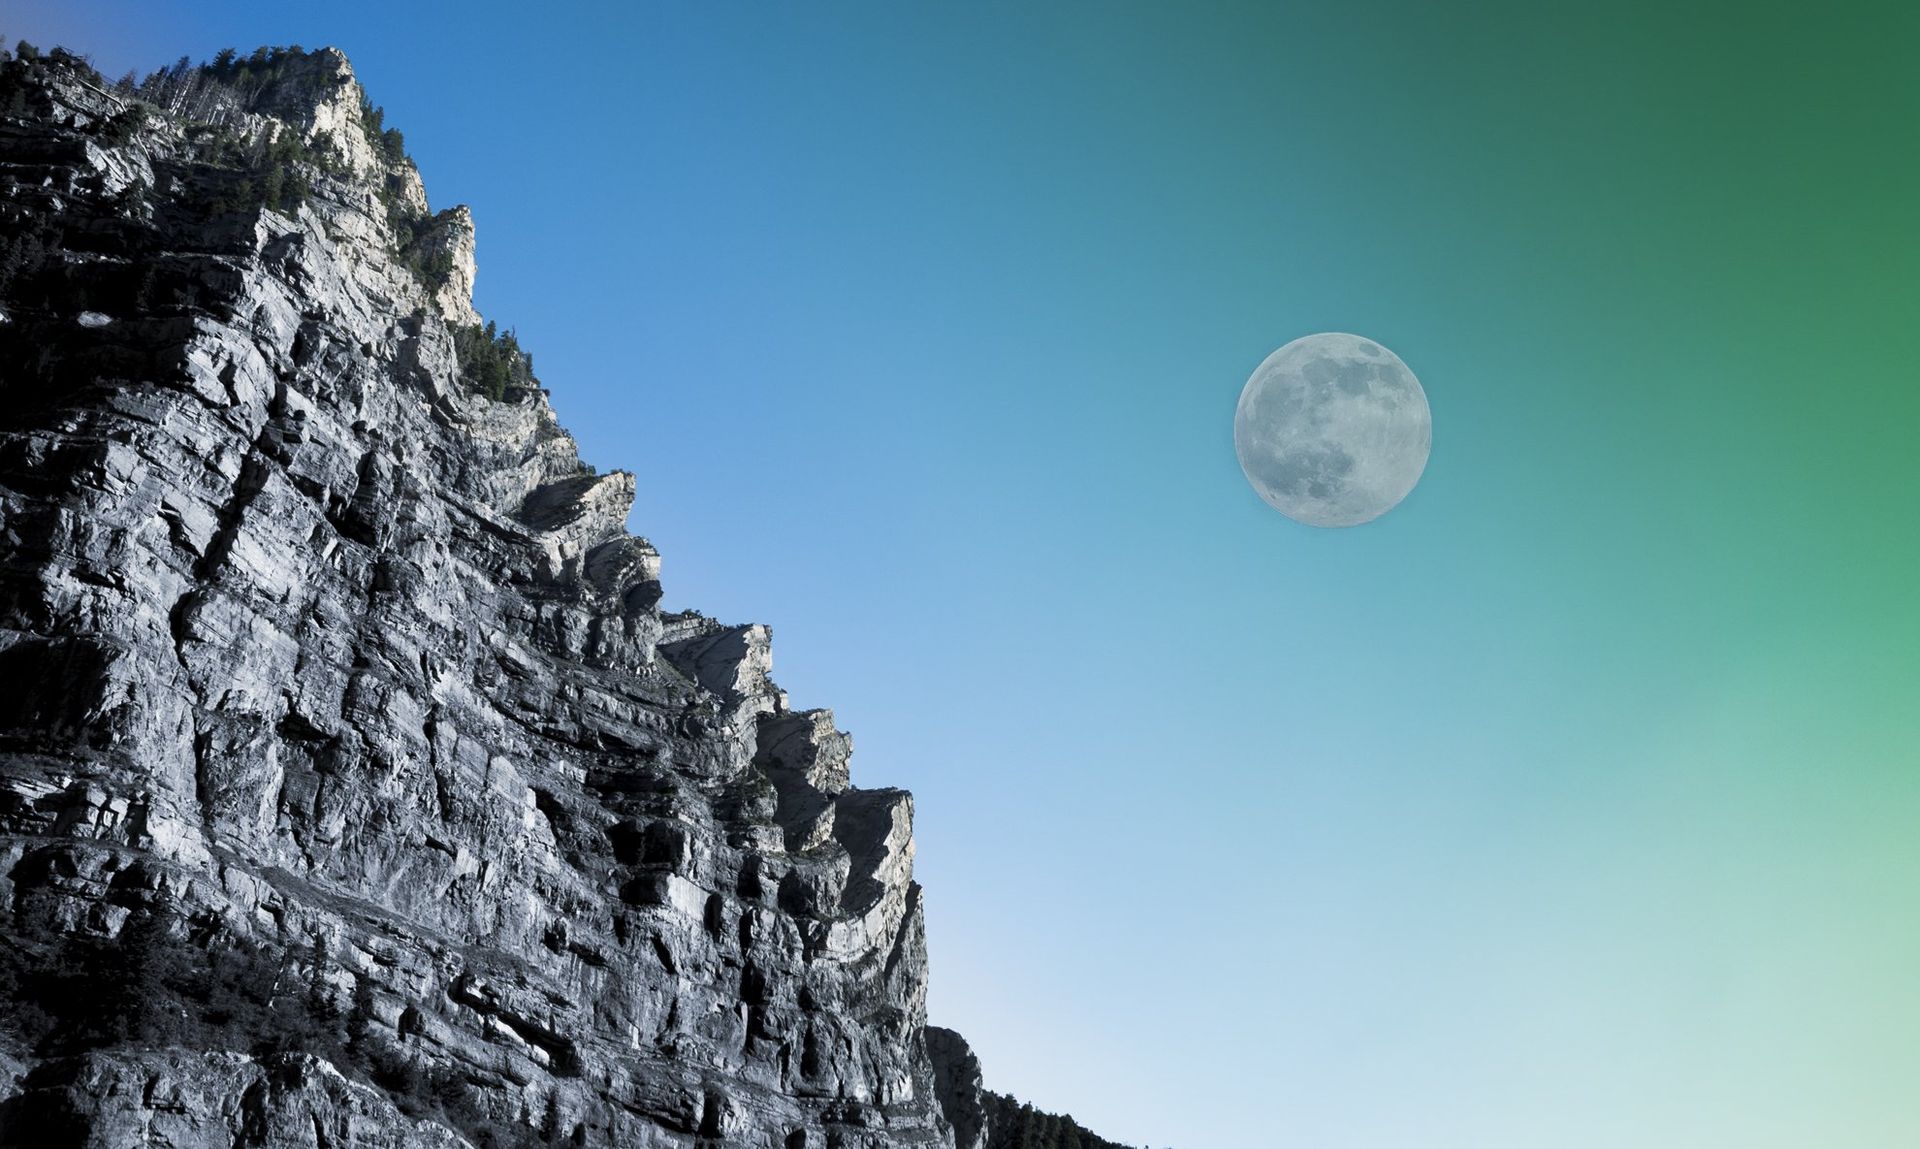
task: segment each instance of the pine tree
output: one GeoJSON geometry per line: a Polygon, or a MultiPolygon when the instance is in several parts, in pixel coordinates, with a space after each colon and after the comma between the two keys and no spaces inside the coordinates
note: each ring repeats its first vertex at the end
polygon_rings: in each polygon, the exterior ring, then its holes
{"type": "Polygon", "coordinates": [[[181,945],[172,936],[167,901],[132,915],[124,924],[115,943],[99,952],[103,976],[95,982],[102,986],[93,1009],[92,1039],[109,1044],[119,1041],[166,1044],[183,1036],[187,1022],[178,989],[187,972],[181,945]]]}
{"type": "Polygon", "coordinates": [[[346,1018],[345,1029],[349,1051],[357,1055],[363,1054],[368,1041],[371,1024],[374,1018],[374,997],[371,982],[363,978],[356,981],[353,998],[353,1005],[346,1018]]]}
{"type": "Polygon", "coordinates": [[[1015,1145],[1017,1149],[1041,1149],[1039,1142],[1038,1118],[1031,1103],[1023,1103],[1018,1120],[1015,1145]]]}

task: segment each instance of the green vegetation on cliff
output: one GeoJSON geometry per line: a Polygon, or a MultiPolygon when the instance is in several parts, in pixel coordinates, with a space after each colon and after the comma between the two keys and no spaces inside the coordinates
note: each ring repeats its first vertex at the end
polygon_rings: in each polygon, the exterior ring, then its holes
{"type": "MultiPolygon", "coordinates": [[[[365,981],[346,993],[326,974],[336,969],[322,945],[309,952],[277,952],[217,931],[195,941],[192,926],[164,906],[134,911],[114,939],[71,935],[57,939],[0,938],[0,1051],[49,1059],[123,1047],[230,1050],[263,1058],[295,1053],[321,1057],[346,1074],[383,1090],[405,1115],[435,1120],[462,1133],[478,1149],[521,1149],[555,1142],[563,1129],[503,1126],[489,1119],[463,1074],[429,1064],[413,1047],[416,1023],[403,1011],[397,1032],[375,1023],[376,1002],[365,981]]],[[[1,1112],[0,1144],[54,1144],[50,1141],[7,1141],[6,1133],[33,1135],[36,1114],[18,1102],[1,1112]]]]}
{"type": "Polygon", "coordinates": [[[496,401],[503,399],[510,389],[530,389],[540,385],[533,373],[532,355],[521,348],[514,330],[501,331],[490,321],[484,325],[456,326],[452,329],[463,378],[476,390],[496,401]]]}
{"type": "Polygon", "coordinates": [[[1124,1145],[1101,1138],[1082,1127],[1071,1116],[1050,1114],[1036,1109],[1030,1104],[1022,1103],[1007,1095],[988,1092],[981,1095],[987,1119],[988,1141],[987,1149],[1130,1149],[1124,1145]]]}

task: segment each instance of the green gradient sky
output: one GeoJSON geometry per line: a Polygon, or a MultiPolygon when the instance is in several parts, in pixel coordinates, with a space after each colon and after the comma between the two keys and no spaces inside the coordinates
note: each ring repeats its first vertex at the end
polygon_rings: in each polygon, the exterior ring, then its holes
{"type": "Polygon", "coordinates": [[[1920,19],[1911,7],[1435,5],[645,5],[617,18],[578,8],[541,22],[510,8],[11,1],[4,31],[90,50],[108,71],[264,42],[342,45],[419,158],[436,206],[466,200],[479,218],[482,309],[519,329],[591,460],[641,473],[634,525],[665,552],[669,602],[775,625],[779,675],[799,705],[832,705],[857,738],[856,778],[917,791],[938,1020],[973,1038],[993,1085],[1073,1113],[1108,1136],[1183,1149],[1889,1149],[1920,1144],[1920,534],[1920,150],[1920,19]],[[1434,408],[1434,454],[1421,486],[1391,515],[1347,533],[1302,529],[1265,508],[1237,473],[1229,422],[1245,376],[1275,345],[1326,328],[1380,339],[1420,374],[1434,408]]]}

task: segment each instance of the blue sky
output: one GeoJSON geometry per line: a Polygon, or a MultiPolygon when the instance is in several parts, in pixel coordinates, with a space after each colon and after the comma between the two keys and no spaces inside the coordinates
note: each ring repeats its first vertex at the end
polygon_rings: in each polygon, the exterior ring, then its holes
{"type": "Polygon", "coordinates": [[[265,43],[341,46],[418,161],[435,207],[468,202],[478,223],[482,312],[519,333],[589,461],[638,473],[633,527],[663,551],[668,605],[774,626],[777,676],[799,706],[829,705],[856,738],[855,780],[914,789],[934,969],[931,1014],[975,1042],[989,1082],[1125,1141],[1184,1149],[1892,1145],[1920,1137],[1907,1089],[1920,1065],[1913,888],[1920,800],[1912,765],[1913,546],[1886,541],[1919,492],[1910,462],[1915,164],[1872,143],[1911,128],[1906,16],[1684,18],[1647,5],[1556,16],[1527,6],[1129,4],[420,6],[14,0],[0,31],[90,52],[108,73],[265,43]],[[1423,380],[1434,411],[1434,456],[1419,488],[1389,516],[1355,531],[1314,532],[1268,511],[1237,472],[1230,419],[1245,377],[1274,346],[1315,330],[1357,331],[1392,347],[1423,380]],[[1841,380],[1871,420],[1808,399],[1841,380]]]}

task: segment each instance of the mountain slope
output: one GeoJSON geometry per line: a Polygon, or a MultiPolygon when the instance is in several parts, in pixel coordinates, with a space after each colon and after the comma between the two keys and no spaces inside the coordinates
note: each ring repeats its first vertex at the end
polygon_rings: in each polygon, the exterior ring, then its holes
{"type": "Polygon", "coordinates": [[[418,175],[336,51],[278,51],[157,73],[135,91],[105,85],[77,58],[22,50],[0,75],[0,820],[0,1145],[335,1146],[542,1145],[842,1147],[985,1145],[991,1133],[965,1042],[924,1027],[927,967],[908,793],[850,786],[850,742],[825,711],[794,712],[772,680],[768,630],[659,611],[659,556],[623,526],[641,475],[583,465],[520,349],[473,313],[473,221],[463,207],[432,214],[418,175]]]}

